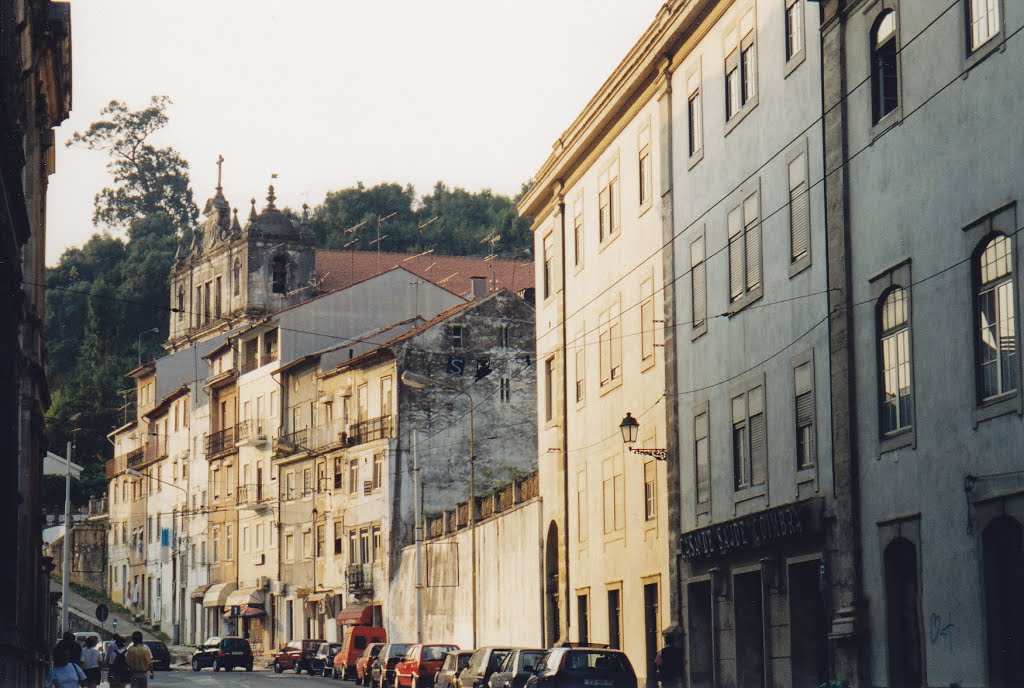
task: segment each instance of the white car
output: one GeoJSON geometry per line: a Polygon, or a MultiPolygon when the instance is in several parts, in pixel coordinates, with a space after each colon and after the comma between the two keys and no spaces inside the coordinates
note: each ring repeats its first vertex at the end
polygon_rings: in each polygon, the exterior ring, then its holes
{"type": "Polygon", "coordinates": [[[74,634],[76,642],[77,642],[84,647],[93,647],[103,653],[104,649],[101,639],[97,633],[93,632],[75,632],[74,634]]]}

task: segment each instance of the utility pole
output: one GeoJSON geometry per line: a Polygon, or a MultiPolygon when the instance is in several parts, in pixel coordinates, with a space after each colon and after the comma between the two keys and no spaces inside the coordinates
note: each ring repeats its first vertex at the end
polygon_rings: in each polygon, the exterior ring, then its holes
{"type": "Polygon", "coordinates": [[[73,443],[68,440],[66,454],[65,507],[65,525],[62,568],[62,601],[61,632],[67,632],[69,628],[69,586],[70,582],[69,571],[70,566],[71,524],[71,498],[70,494],[71,478],[71,464],[73,443]]]}
{"type": "Polygon", "coordinates": [[[414,508],[415,559],[416,575],[416,635],[417,643],[423,643],[423,591],[424,587],[423,552],[423,539],[422,486],[418,456],[418,430],[413,429],[413,442],[414,508]]]}

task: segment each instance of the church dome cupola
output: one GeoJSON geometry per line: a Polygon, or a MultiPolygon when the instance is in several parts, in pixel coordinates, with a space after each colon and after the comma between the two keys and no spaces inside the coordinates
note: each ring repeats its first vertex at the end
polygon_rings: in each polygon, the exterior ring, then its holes
{"type": "MultiPolygon", "coordinates": [[[[275,204],[276,196],[274,186],[270,185],[268,189],[267,200],[267,206],[255,218],[251,218],[249,230],[250,234],[256,236],[291,239],[297,237],[298,233],[291,218],[277,208],[275,204]]],[[[255,205],[252,210],[255,211],[255,205]]]]}

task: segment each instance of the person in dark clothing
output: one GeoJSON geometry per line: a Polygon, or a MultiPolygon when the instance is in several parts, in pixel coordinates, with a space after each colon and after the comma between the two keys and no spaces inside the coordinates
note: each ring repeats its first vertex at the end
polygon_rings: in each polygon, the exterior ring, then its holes
{"type": "Polygon", "coordinates": [[[666,644],[656,655],[655,662],[657,677],[662,688],[678,688],[682,686],[682,682],[684,670],[684,650],[682,642],[682,631],[677,628],[671,628],[664,632],[666,644]]]}
{"type": "Polygon", "coordinates": [[[61,640],[57,643],[56,647],[62,648],[71,662],[76,664],[80,663],[82,650],[81,645],[77,642],[73,633],[69,632],[65,632],[61,640]]]}

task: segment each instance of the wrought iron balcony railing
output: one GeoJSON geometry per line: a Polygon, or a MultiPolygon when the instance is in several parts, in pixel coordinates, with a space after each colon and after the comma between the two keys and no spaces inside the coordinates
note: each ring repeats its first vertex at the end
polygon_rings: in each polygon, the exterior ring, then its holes
{"type": "Polygon", "coordinates": [[[232,426],[211,434],[206,437],[205,447],[207,459],[222,453],[230,451],[235,448],[236,440],[236,426],[232,426]]]}
{"type": "Polygon", "coordinates": [[[392,416],[381,416],[351,425],[348,440],[348,445],[353,446],[381,439],[392,437],[392,416]]]}

